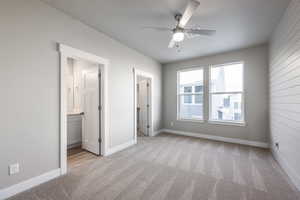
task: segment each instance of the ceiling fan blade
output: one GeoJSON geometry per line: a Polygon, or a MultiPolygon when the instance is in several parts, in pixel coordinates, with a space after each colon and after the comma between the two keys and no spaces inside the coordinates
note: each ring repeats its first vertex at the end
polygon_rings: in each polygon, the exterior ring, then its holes
{"type": "Polygon", "coordinates": [[[176,43],[172,38],[168,46],[168,48],[173,48],[175,45],[176,43]]]}
{"type": "Polygon", "coordinates": [[[167,31],[172,32],[172,29],[170,28],[161,27],[157,27],[147,26],[148,27],[143,27],[143,29],[149,29],[157,31],[167,31]]]}
{"type": "Polygon", "coordinates": [[[179,22],[179,27],[184,28],[185,25],[187,24],[189,20],[192,16],[197,8],[198,8],[200,4],[201,3],[196,0],[189,0],[189,2],[179,22]]]}
{"type": "Polygon", "coordinates": [[[211,36],[215,34],[216,34],[216,30],[200,29],[184,29],[184,32],[188,34],[195,35],[200,35],[211,36]]]}

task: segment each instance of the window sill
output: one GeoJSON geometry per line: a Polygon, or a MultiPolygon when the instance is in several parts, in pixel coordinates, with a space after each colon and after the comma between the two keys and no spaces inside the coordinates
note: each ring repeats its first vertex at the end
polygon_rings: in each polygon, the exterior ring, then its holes
{"type": "Polygon", "coordinates": [[[223,121],[217,121],[209,120],[208,123],[211,124],[223,125],[234,126],[238,126],[245,127],[247,125],[246,122],[239,122],[223,121]]]}
{"type": "Polygon", "coordinates": [[[188,122],[202,123],[204,123],[204,120],[199,120],[201,119],[197,120],[199,119],[177,119],[177,121],[188,122]]]}

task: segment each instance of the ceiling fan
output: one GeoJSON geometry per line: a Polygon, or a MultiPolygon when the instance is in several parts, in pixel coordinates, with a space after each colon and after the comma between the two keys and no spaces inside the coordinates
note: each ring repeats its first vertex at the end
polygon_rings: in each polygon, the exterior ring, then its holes
{"type": "Polygon", "coordinates": [[[192,37],[201,35],[210,36],[214,35],[216,32],[215,30],[199,29],[198,28],[192,29],[186,29],[184,28],[200,4],[201,3],[196,0],[189,0],[188,4],[183,14],[176,14],[174,19],[178,22],[177,23],[176,27],[172,29],[168,28],[160,27],[146,27],[154,30],[161,31],[168,31],[172,33],[172,37],[170,42],[169,43],[168,48],[172,48],[178,43],[183,41],[185,37],[185,36],[192,37]]]}

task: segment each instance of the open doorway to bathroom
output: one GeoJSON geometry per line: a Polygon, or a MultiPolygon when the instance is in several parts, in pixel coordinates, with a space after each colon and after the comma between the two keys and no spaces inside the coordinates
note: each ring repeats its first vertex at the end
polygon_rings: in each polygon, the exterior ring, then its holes
{"type": "Polygon", "coordinates": [[[101,123],[100,109],[101,101],[100,103],[101,85],[101,71],[98,66],[99,64],[87,61],[81,59],[67,58],[66,82],[67,98],[67,147],[68,165],[70,168],[78,166],[100,155],[101,151],[101,135],[100,131],[101,123]]]}
{"type": "Polygon", "coordinates": [[[83,164],[92,159],[99,159],[99,156],[106,155],[106,143],[108,132],[108,116],[107,73],[107,69],[109,61],[95,55],[64,45],[60,44],[61,62],[60,81],[60,140],[60,162],[61,174],[67,173],[67,169],[83,164]]]}

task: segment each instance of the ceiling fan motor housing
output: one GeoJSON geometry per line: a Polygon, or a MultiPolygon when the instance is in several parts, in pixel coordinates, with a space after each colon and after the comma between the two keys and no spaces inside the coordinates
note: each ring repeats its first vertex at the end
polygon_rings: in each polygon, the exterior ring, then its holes
{"type": "Polygon", "coordinates": [[[182,14],[177,14],[174,16],[176,21],[179,22],[182,16],[182,14]]]}

